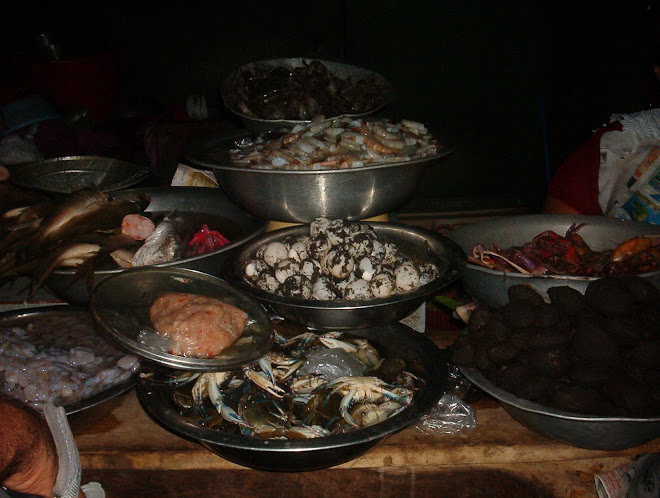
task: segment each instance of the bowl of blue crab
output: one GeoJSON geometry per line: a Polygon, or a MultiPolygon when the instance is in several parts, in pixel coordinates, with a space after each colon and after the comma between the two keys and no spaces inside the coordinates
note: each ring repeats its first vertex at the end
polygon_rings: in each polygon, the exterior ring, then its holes
{"type": "Polygon", "coordinates": [[[272,471],[305,471],[326,468],[354,459],[373,448],[385,438],[412,425],[435,405],[446,389],[448,380],[448,367],[445,355],[425,336],[398,322],[366,329],[320,333],[286,320],[273,319],[277,345],[256,363],[234,371],[171,374],[165,371],[156,371],[143,375],[138,387],[138,396],[145,410],[159,423],[176,434],[198,442],[221,457],[243,466],[272,471]]]}
{"type": "Polygon", "coordinates": [[[554,286],[566,285],[584,294],[588,284],[604,276],[637,274],[660,288],[660,227],[649,223],[598,216],[545,214],[534,214],[493,219],[464,226],[447,234],[469,257],[461,278],[465,290],[480,303],[496,308],[508,303],[508,288],[520,284],[531,286],[549,302],[547,291],[554,286]]]}
{"type": "Polygon", "coordinates": [[[365,328],[400,320],[414,311],[429,297],[458,278],[465,263],[465,255],[455,243],[435,232],[421,228],[389,223],[372,223],[323,218],[319,218],[310,223],[269,232],[236,249],[226,278],[235,286],[268,307],[278,316],[318,329],[348,329],[365,328]]]}

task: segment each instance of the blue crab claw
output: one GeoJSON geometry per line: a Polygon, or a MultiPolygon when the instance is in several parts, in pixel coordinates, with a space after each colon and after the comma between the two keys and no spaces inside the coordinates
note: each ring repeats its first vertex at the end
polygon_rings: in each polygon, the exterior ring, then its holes
{"type": "Polygon", "coordinates": [[[209,382],[208,389],[209,398],[220,415],[226,420],[239,425],[243,422],[240,416],[230,407],[224,403],[223,398],[220,392],[219,385],[215,382],[209,382]]]}

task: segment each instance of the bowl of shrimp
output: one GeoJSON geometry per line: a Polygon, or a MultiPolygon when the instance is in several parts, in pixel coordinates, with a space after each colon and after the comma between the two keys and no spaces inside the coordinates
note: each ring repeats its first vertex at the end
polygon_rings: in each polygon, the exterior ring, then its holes
{"type": "Polygon", "coordinates": [[[432,132],[422,123],[410,120],[398,122],[383,118],[355,118],[343,116],[329,119],[318,117],[308,123],[296,125],[281,133],[267,133],[255,137],[247,133],[242,137],[206,137],[190,144],[184,154],[193,164],[213,171],[221,187],[232,201],[251,214],[269,220],[293,223],[307,223],[318,217],[353,219],[364,219],[390,212],[402,206],[411,198],[427,167],[436,164],[453,151],[445,137],[432,132]]]}

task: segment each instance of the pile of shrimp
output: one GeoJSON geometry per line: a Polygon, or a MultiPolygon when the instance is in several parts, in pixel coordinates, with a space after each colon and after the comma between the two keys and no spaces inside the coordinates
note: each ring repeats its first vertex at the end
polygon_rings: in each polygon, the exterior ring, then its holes
{"type": "Polygon", "coordinates": [[[231,161],[235,165],[263,169],[292,170],[321,170],[357,168],[370,165],[409,161],[437,155],[442,148],[438,141],[422,123],[406,120],[396,124],[386,119],[357,119],[346,117],[326,119],[321,116],[307,124],[294,126],[291,130],[277,138],[267,139],[263,135],[255,139],[244,139],[237,143],[237,148],[230,150],[231,161]]]}

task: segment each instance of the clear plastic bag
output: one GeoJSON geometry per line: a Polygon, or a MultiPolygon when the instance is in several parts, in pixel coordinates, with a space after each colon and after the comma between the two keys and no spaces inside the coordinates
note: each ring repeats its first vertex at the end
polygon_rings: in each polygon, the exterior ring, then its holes
{"type": "Polygon", "coordinates": [[[476,427],[476,415],[474,409],[461,399],[451,394],[444,394],[433,409],[421,418],[417,423],[415,427],[424,434],[455,433],[476,427]]]}

